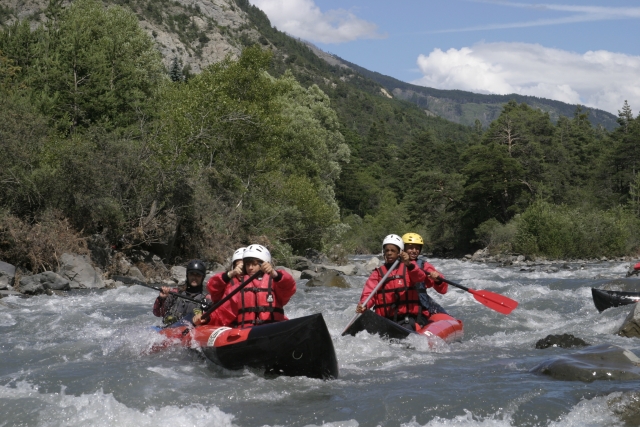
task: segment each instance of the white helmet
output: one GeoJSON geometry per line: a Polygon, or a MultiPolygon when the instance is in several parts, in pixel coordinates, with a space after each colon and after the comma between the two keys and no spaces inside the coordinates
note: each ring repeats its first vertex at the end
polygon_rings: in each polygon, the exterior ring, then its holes
{"type": "Polygon", "coordinates": [[[267,248],[261,245],[256,244],[252,244],[246,248],[243,254],[243,258],[254,258],[262,260],[264,262],[271,262],[271,257],[270,253],[267,248]]]}
{"type": "Polygon", "coordinates": [[[395,245],[399,248],[400,252],[404,250],[404,243],[401,237],[395,234],[390,234],[384,238],[382,245],[383,251],[386,244],[391,244],[395,245]]]}
{"type": "Polygon", "coordinates": [[[243,255],[246,249],[245,247],[240,247],[242,248],[237,249],[233,254],[231,262],[233,264],[235,261],[244,259],[243,258],[243,255]]]}

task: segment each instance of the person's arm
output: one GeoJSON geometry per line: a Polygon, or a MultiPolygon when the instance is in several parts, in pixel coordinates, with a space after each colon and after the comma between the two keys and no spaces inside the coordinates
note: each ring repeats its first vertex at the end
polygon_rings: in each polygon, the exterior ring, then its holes
{"type": "Polygon", "coordinates": [[[374,269],[364,285],[360,300],[360,302],[357,307],[356,312],[363,313],[367,308],[371,308],[374,304],[374,298],[371,298],[368,302],[366,308],[362,304],[369,296],[378,283],[381,278],[379,274],[378,269],[374,269]]]}
{"type": "Polygon", "coordinates": [[[409,277],[412,284],[423,282],[426,280],[426,276],[425,272],[421,269],[419,267],[415,261],[412,261],[407,267],[408,272],[409,270],[409,277]]]}
{"type": "Polygon", "coordinates": [[[272,274],[273,280],[273,288],[280,301],[283,306],[287,304],[296,291],[296,283],[294,278],[287,272],[283,270],[277,270],[276,273],[275,278],[272,274]]]}
{"type": "Polygon", "coordinates": [[[170,300],[168,297],[171,292],[177,292],[177,288],[170,288],[166,286],[163,286],[160,295],[157,297],[153,307],[153,314],[157,317],[164,317],[169,309],[171,304],[170,300]]]}
{"type": "Polygon", "coordinates": [[[221,272],[216,274],[210,278],[207,284],[207,289],[211,298],[214,303],[222,299],[226,288],[230,280],[227,272],[221,272]]]}
{"type": "Polygon", "coordinates": [[[425,282],[426,289],[432,287],[440,294],[445,294],[448,290],[448,284],[441,279],[445,277],[441,273],[436,270],[434,266],[428,263],[425,263],[424,268],[427,274],[425,282]]]}

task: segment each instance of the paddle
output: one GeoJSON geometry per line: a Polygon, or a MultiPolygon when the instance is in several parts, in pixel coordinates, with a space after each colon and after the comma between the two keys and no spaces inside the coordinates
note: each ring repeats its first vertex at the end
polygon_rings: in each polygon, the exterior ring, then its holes
{"type": "MultiPolygon", "coordinates": [[[[366,306],[369,301],[376,293],[385,282],[390,273],[396,268],[400,261],[398,258],[392,265],[376,286],[371,293],[365,300],[361,305],[366,306]]],[[[347,331],[350,327],[358,318],[362,313],[357,313],[350,321],[342,333],[342,336],[346,335],[347,331]]]]}
{"type": "MultiPolygon", "coordinates": [[[[121,276],[113,276],[114,280],[121,281],[124,283],[139,285],[145,287],[156,290],[161,292],[162,290],[161,288],[151,285],[147,284],[143,282],[132,278],[121,276]]],[[[199,300],[179,294],[174,292],[170,292],[170,294],[176,297],[200,304],[204,308],[209,307],[212,302],[205,300],[199,300]]]]}
{"type": "Polygon", "coordinates": [[[260,275],[263,271],[259,270],[251,276],[245,280],[232,291],[227,295],[219,301],[211,306],[202,314],[201,319],[204,323],[208,323],[210,316],[214,311],[240,291],[260,275]]]}
{"type": "Polygon", "coordinates": [[[444,282],[473,294],[475,299],[482,304],[500,313],[507,315],[518,306],[518,302],[502,295],[484,290],[474,290],[441,277],[444,282]]]}

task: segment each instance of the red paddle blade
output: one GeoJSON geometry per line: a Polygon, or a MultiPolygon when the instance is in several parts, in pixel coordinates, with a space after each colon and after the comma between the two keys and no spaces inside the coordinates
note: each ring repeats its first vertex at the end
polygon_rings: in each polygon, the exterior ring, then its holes
{"type": "Polygon", "coordinates": [[[635,263],[634,270],[640,270],[640,262],[636,264],[635,263]]]}
{"type": "Polygon", "coordinates": [[[511,313],[518,305],[518,302],[502,295],[485,290],[477,290],[469,289],[469,292],[473,294],[476,300],[482,304],[496,311],[506,315],[511,313]]]}

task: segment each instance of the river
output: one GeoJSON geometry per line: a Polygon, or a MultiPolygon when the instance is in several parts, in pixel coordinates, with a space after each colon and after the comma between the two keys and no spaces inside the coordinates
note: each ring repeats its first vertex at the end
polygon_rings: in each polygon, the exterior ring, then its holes
{"type": "MultiPolygon", "coordinates": [[[[285,310],[290,319],[322,311],[332,335],[339,363],[340,379],[328,381],[283,377],[268,380],[251,371],[221,371],[194,351],[176,348],[150,354],[148,350],[159,338],[148,327],[160,323],[150,312],[157,292],[138,286],[99,291],[75,291],[63,296],[11,297],[0,299],[0,426],[201,426],[465,426],[600,426],[623,425],[608,408],[607,399],[640,388],[640,381],[597,381],[590,383],[557,380],[529,371],[547,358],[576,351],[557,348],[535,349],[536,341],[550,334],[570,333],[592,344],[613,343],[640,355],[640,341],[613,335],[630,310],[628,305],[598,313],[591,299],[590,288],[624,276],[629,263],[605,262],[584,265],[574,264],[557,272],[522,272],[519,267],[503,267],[438,258],[430,261],[449,278],[475,289],[486,289],[516,299],[521,305],[506,317],[476,302],[470,294],[451,287],[445,296],[430,294],[454,316],[464,321],[465,335],[463,342],[429,346],[425,338],[417,337],[393,343],[365,333],[341,338],[340,333],[351,317],[366,277],[348,277],[351,289],[306,287],[303,280],[285,310]]],[[[640,281],[629,279],[622,281],[628,288],[640,289],[640,281]]]]}

